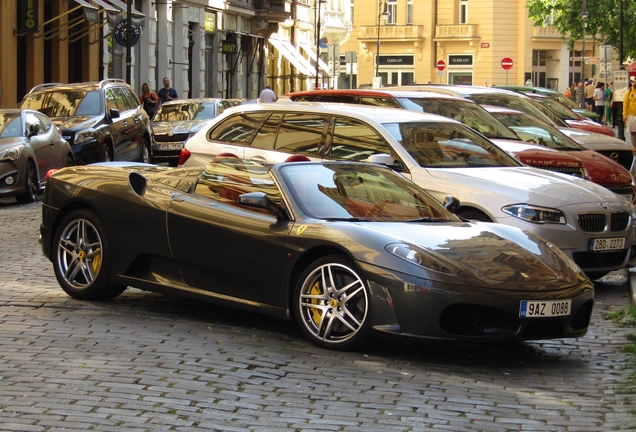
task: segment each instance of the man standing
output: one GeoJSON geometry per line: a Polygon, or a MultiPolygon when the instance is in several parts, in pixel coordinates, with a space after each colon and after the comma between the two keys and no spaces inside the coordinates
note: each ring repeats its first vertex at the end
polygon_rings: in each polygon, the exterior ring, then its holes
{"type": "Polygon", "coordinates": [[[264,103],[275,102],[277,101],[277,97],[275,93],[271,90],[269,86],[265,86],[265,87],[260,94],[259,97],[264,103]]]}
{"type": "Polygon", "coordinates": [[[575,90],[575,101],[579,106],[581,108],[585,108],[585,104],[584,91],[583,82],[579,81],[577,86],[575,90]]]}
{"type": "Polygon", "coordinates": [[[586,87],[585,88],[585,95],[586,107],[585,107],[588,111],[592,111],[594,110],[593,105],[594,107],[594,93],[596,89],[596,85],[594,83],[593,79],[590,79],[586,87]]]}
{"type": "Polygon", "coordinates": [[[158,95],[162,103],[171,100],[178,99],[178,95],[175,89],[170,87],[170,81],[168,77],[163,77],[163,83],[164,87],[157,92],[157,96],[158,95]]]}
{"type": "Polygon", "coordinates": [[[623,121],[626,126],[627,130],[630,134],[631,141],[635,154],[636,152],[636,80],[634,80],[631,87],[629,91],[626,92],[623,102],[623,121]]]}

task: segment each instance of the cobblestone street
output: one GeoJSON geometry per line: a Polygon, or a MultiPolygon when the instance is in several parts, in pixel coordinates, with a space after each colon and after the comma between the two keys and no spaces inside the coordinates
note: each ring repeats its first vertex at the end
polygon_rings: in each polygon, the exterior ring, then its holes
{"type": "Polygon", "coordinates": [[[597,285],[593,322],[585,338],[483,346],[448,344],[409,345],[377,341],[365,350],[345,353],[322,350],[303,339],[290,323],[171,296],[145,292],[132,288],[110,302],[87,302],[69,298],[58,285],[50,262],[43,257],[38,241],[42,202],[19,206],[11,200],[0,200],[0,431],[114,430],[138,431],[193,430],[254,431],[280,430],[325,431],[610,431],[636,428],[636,391],[631,378],[634,357],[620,352],[632,330],[603,319],[602,314],[629,307],[629,287],[624,274],[614,274],[597,285]]]}

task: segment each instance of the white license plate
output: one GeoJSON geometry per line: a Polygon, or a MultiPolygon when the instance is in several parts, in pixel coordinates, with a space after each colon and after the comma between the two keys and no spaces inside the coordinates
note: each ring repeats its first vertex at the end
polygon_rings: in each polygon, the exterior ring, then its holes
{"type": "Polygon", "coordinates": [[[183,148],[183,144],[181,143],[172,143],[168,144],[159,144],[158,147],[159,150],[180,150],[183,148]]]}
{"type": "Polygon", "coordinates": [[[621,250],[625,249],[625,238],[605,238],[603,239],[593,239],[591,245],[591,250],[594,251],[621,250]]]}
{"type": "Polygon", "coordinates": [[[519,316],[523,318],[535,318],[561,316],[569,316],[571,313],[571,299],[566,300],[552,301],[529,301],[527,300],[521,301],[519,316]]]}

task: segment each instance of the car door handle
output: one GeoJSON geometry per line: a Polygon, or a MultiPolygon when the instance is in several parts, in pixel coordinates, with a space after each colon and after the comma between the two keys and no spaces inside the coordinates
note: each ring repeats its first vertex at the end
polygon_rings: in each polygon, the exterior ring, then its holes
{"type": "Polygon", "coordinates": [[[180,202],[184,202],[183,194],[181,193],[174,193],[171,195],[172,201],[180,202]]]}
{"type": "Polygon", "coordinates": [[[258,156],[253,156],[251,159],[251,161],[259,163],[265,163],[268,161],[263,156],[257,155],[258,156]]]}

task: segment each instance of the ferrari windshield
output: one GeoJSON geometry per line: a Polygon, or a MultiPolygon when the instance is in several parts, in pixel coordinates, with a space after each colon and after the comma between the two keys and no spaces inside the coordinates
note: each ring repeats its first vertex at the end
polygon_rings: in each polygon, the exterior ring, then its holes
{"type": "Polygon", "coordinates": [[[515,160],[488,140],[463,124],[452,122],[439,122],[430,121],[424,122],[387,123],[382,126],[398,141],[420,166],[425,167],[448,168],[486,167],[503,167],[520,166],[515,160]]]}
{"type": "Polygon", "coordinates": [[[345,220],[384,221],[394,222],[399,221],[458,222],[458,218],[446,210],[437,200],[414,184],[388,169],[372,165],[340,163],[323,163],[300,162],[282,166],[280,172],[285,183],[289,187],[292,196],[302,210],[309,216],[321,219],[345,220]]]}
{"type": "Polygon", "coordinates": [[[498,112],[492,114],[502,123],[512,130],[525,141],[560,150],[571,150],[578,151],[582,149],[570,138],[557,129],[536,118],[521,112],[514,113],[498,112]]]}
{"type": "Polygon", "coordinates": [[[193,103],[189,102],[184,102],[182,103],[173,103],[166,105],[162,105],[153,119],[153,122],[164,121],[178,121],[201,120],[207,120],[216,117],[215,103],[211,102],[204,103],[200,102],[193,103]]]}

